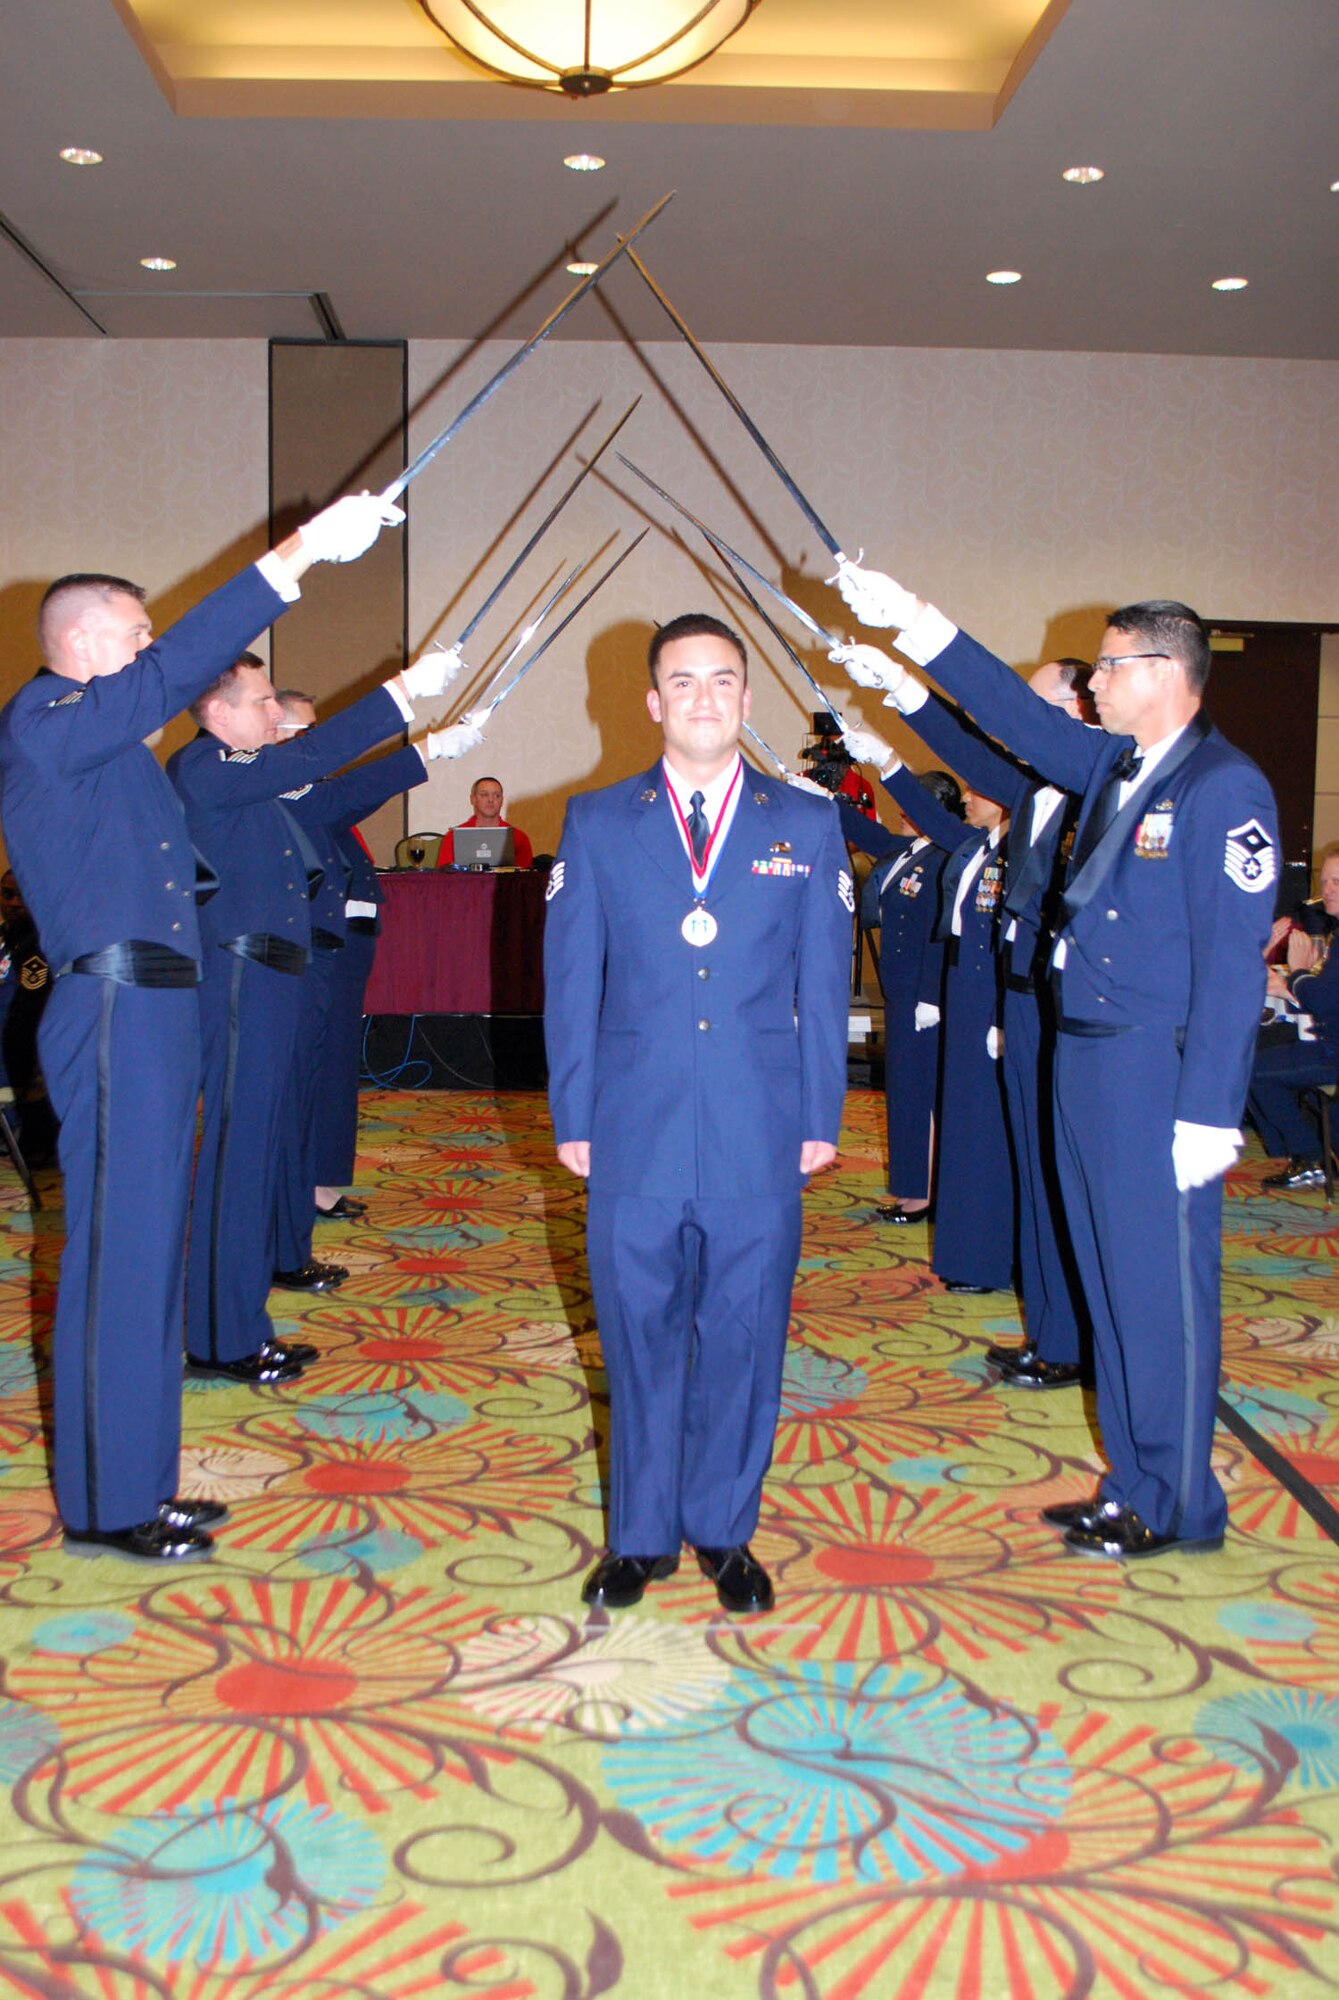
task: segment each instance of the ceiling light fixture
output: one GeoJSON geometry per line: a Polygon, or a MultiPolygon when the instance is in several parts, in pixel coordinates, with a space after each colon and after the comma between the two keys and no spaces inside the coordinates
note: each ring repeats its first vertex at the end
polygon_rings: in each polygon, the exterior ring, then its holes
{"type": "Polygon", "coordinates": [[[139,259],[142,268],[155,272],[167,272],[177,268],[176,260],[159,256],[151,256],[139,259]]]}
{"type": "Polygon", "coordinates": [[[599,155],[588,153],[575,153],[564,157],[563,163],[565,167],[577,172],[595,172],[603,169],[606,164],[605,159],[599,155]]]}
{"type": "Polygon", "coordinates": [[[76,146],[68,146],[60,150],[59,156],[61,160],[69,164],[82,167],[92,166],[103,163],[103,155],[94,149],[76,146]]]}
{"type": "Polygon", "coordinates": [[[581,277],[589,276],[599,267],[595,261],[581,260],[575,260],[567,263],[565,268],[568,273],[581,277]]]}
{"type": "Polygon", "coordinates": [[[992,285],[1003,286],[1013,285],[1021,281],[1022,274],[1016,270],[995,270],[986,274],[986,281],[992,285]]]}
{"type": "Polygon", "coordinates": [[[563,93],[576,101],[616,90],[656,84],[683,73],[713,54],[750,14],[757,0],[617,0],[493,0],[421,0],[427,12],[458,50],[492,75],[509,83],[563,93]]]}
{"type": "Polygon", "coordinates": [[[1230,276],[1216,279],[1212,281],[1212,289],[1221,292],[1233,292],[1245,289],[1250,281],[1246,277],[1230,276]]]}
{"type": "Polygon", "coordinates": [[[1088,185],[1101,181],[1105,176],[1105,170],[1092,164],[1067,167],[1062,173],[1062,179],[1071,184],[1078,185],[1088,185]]]}
{"type": "Polygon", "coordinates": [[[1339,194],[1339,179],[1330,184],[1329,192],[1339,194]]]}

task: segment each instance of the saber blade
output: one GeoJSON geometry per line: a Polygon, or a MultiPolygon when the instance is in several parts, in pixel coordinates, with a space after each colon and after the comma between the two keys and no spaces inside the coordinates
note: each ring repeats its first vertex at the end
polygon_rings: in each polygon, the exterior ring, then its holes
{"type": "Polygon", "coordinates": [[[633,413],[641,399],[640,394],[606,436],[590,459],[584,462],[581,469],[529,538],[496,585],[456,639],[453,650],[459,651],[464,646],[515,575],[633,413]]]}
{"type": "Polygon", "coordinates": [[[387,487],[380,497],[392,503],[453,438],[470,418],[483,406],[590,289],[598,283],[612,264],[657,217],[673,197],[671,190],[599,261],[594,270],[581,280],[527,341],[510,356],[461,411],[387,487]]]}
{"type": "Polygon", "coordinates": [[[488,713],[494,711],[520,683],[534,665],[644,539],[650,529],[644,529],[619,555],[516,672],[511,681],[494,696],[488,705],[488,713]]]}
{"type": "Polygon", "coordinates": [[[754,594],[743,577],[727,556],[721,553],[721,561],[742,594],[782,647],[795,667],[830,714],[840,722],[841,718],[831,700],[818,683],[782,631],[754,594]]]}
{"type": "Polygon", "coordinates": [[[692,331],[636,253],[629,248],[629,260],[667,314],[777,475],[824,546],[839,564],[846,560],[837,541],[751,417],[706,353],[692,331]]]}
{"type": "MultiPolygon", "coordinates": [[[[491,685],[495,687],[502,681],[511,665],[532,639],[557,601],[562,597],[580,572],[582,566],[579,562],[558,585],[546,600],[533,619],[527,623],[494,674],[491,685]]],[[[487,690],[483,699],[474,707],[488,707],[492,705],[487,690]]]]}
{"type": "Polygon", "coordinates": [[[763,751],[775,764],[780,775],[789,779],[790,774],[789,769],[776,751],[749,722],[745,721],[741,724],[743,731],[757,747],[763,751]]]}
{"type": "MultiPolygon", "coordinates": [[[[700,532],[728,564],[737,565],[769,592],[831,652],[843,643],[825,629],[779,587],[661,487],[622,453],[617,453],[620,462],[700,532]]],[[[792,651],[791,655],[803,676],[829,713],[840,722],[840,718],[830,699],[792,651]]]]}

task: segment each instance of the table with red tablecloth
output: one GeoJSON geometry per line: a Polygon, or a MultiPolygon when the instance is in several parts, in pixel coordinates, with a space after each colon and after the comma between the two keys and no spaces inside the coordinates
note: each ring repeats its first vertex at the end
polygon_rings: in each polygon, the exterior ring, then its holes
{"type": "Polygon", "coordinates": [[[487,873],[411,870],[381,874],[379,884],[382,929],[363,1008],[367,1015],[454,1014],[487,1015],[539,1015],[543,1009],[543,932],[546,874],[529,871],[487,873]]]}

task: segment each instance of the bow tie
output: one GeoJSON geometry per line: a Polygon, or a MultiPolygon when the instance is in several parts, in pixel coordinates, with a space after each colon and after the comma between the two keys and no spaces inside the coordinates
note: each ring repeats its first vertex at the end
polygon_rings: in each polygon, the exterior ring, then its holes
{"type": "Polygon", "coordinates": [[[1133,779],[1139,774],[1143,759],[1143,752],[1135,747],[1130,747],[1123,751],[1115,761],[1109,773],[1110,777],[1122,782],[1133,779]]]}

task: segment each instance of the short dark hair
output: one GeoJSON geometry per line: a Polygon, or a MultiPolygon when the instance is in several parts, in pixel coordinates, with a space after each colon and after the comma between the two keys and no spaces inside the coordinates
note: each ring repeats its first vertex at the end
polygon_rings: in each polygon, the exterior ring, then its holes
{"type": "Polygon", "coordinates": [[[496,785],[506,793],[501,779],[491,774],[482,774],[473,780],[470,793],[471,798],[480,785],[488,783],[496,785]]]}
{"type": "Polygon", "coordinates": [[[723,639],[733,646],[739,656],[746,685],[748,677],[748,655],[743,639],[733,628],[712,614],[696,612],[681,615],[658,627],[652,637],[648,650],[648,667],[651,683],[656,684],[658,663],[665,646],[679,640],[703,636],[711,636],[723,639]]]}
{"type": "MultiPolygon", "coordinates": [[[[314,698],[304,690],[296,688],[287,688],[276,691],[275,698],[282,704],[301,702],[315,708],[316,704],[314,698]]],[[[253,664],[253,657],[248,657],[245,664],[253,664]]],[[[254,664],[264,664],[258,660],[254,660],[254,664]]]]}
{"type": "Polygon", "coordinates": [[[258,668],[265,671],[266,664],[261,657],[249,651],[245,651],[203,690],[190,705],[188,712],[199,728],[204,726],[203,717],[206,704],[218,695],[230,700],[230,691],[241,668],[258,668]]]}
{"type": "Polygon", "coordinates": [[[958,817],[962,816],[962,789],[953,775],[943,770],[935,769],[918,775],[917,782],[946,810],[958,817]]]}
{"type": "Polygon", "coordinates": [[[57,613],[66,610],[81,611],[89,603],[107,600],[115,595],[128,595],[143,605],[148,595],[144,587],[130,580],[106,573],[69,573],[54,580],[43,594],[38,615],[39,642],[45,656],[57,613]]]}
{"type": "Polygon", "coordinates": [[[1125,606],[1112,612],[1107,621],[1109,627],[1138,640],[1149,649],[1178,660],[1183,664],[1189,689],[1197,695],[1202,693],[1207,683],[1211,662],[1211,650],[1207,627],[1196,612],[1184,603],[1173,600],[1151,600],[1125,606]]]}

